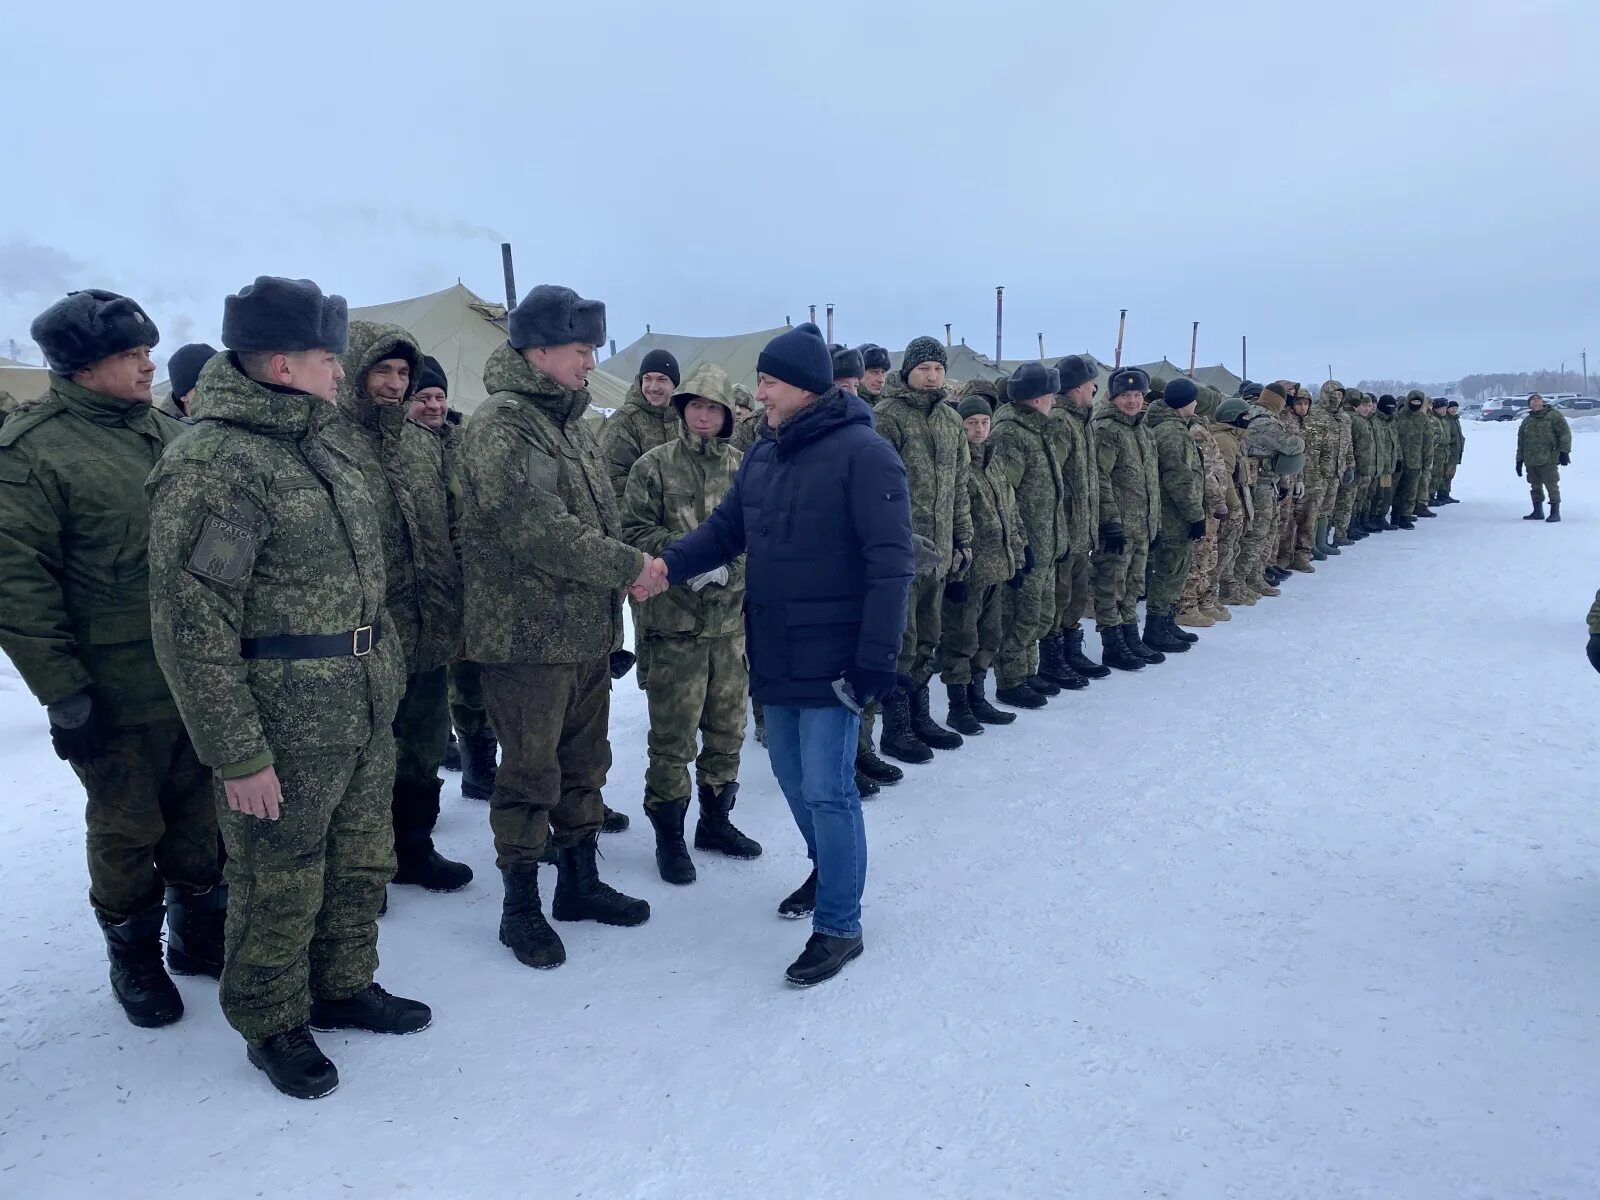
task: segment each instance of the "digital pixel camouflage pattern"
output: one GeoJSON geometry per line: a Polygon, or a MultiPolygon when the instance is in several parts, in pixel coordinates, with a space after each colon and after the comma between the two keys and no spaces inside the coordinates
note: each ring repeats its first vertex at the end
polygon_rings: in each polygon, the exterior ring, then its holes
{"type": "Polygon", "coordinates": [[[1147,612],[1174,616],[1188,577],[1194,543],[1187,537],[1190,523],[1207,519],[1204,497],[1205,475],[1202,457],[1191,432],[1196,418],[1183,415],[1163,402],[1150,405],[1145,414],[1144,427],[1149,431],[1155,450],[1161,509],[1150,557],[1147,584],[1147,612]]]}
{"type": "Polygon", "coordinates": [[[1305,443],[1299,431],[1281,419],[1285,409],[1283,397],[1269,389],[1261,394],[1261,403],[1250,408],[1243,446],[1255,482],[1252,486],[1253,518],[1243,533],[1240,552],[1244,565],[1240,568],[1245,582],[1259,592],[1265,585],[1264,569],[1274,556],[1283,519],[1283,506],[1279,494],[1281,485],[1292,486],[1293,479],[1279,473],[1288,461],[1304,455],[1305,443]]]}
{"type": "Polygon", "coordinates": [[[1368,515],[1377,520],[1387,520],[1395,501],[1395,495],[1401,469],[1399,465],[1402,456],[1399,444],[1395,415],[1377,411],[1371,419],[1375,460],[1375,471],[1368,515]]]}
{"type": "Polygon", "coordinates": [[[1003,599],[1000,589],[1024,564],[1022,528],[1011,483],[995,459],[991,443],[969,448],[972,459],[968,488],[973,527],[973,563],[966,576],[967,599],[959,603],[944,596],[938,666],[942,683],[951,684],[971,683],[973,669],[988,670],[999,651],[1003,630],[1003,599]]]}
{"type": "Polygon", "coordinates": [[[1245,583],[1240,568],[1243,537],[1248,515],[1243,493],[1246,488],[1253,485],[1253,469],[1243,451],[1243,430],[1215,420],[1214,415],[1207,423],[1223,465],[1224,502],[1227,515],[1218,525],[1216,562],[1209,589],[1202,589],[1201,600],[1208,594],[1215,603],[1239,601],[1245,583]]]}
{"type": "Polygon", "coordinates": [[[1396,412],[1393,422],[1398,451],[1397,458],[1403,465],[1397,478],[1393,505],[1395,518],[1409,520],[1418,508],[1424,469],[1430,464],[1427,419],[1422,409],[1412,409],[1411,404],[1413,398],[1426,402],[1422,392],[1413,391],[1408,393],[1396,412]]]}
{"type": "Polygon", "coordinates": [[[1059,394],[1050,417],[1050,431],[1055,438],[1064,481],[1064,507],[1067,523],[1067,556],[1057,561],[1055,631],[1076,628],[1092,603],[1091,557],[1097,541],[1099,522],[1099,490],[1094,429],[1091,419],[1093,404],[1078,406],[1059,394]]]}
{"type": "Polygon", "coordinates": [[[1559,474],[1559,459],[1562,454],[1570,454],[1572,439],[1570,426],[1562,413],[1547,403],[1538,413],[1530,413],[1523,418],[1518,431],[1517,462],[1526,471],[1526,477],[1535,505],[1543,502],[1546,491],[1552,503],[1560,503],[1559,474]]]}
{"type": "Polygon", "coordinates": [[[1100,630],[1137,621],[1137,601],[1144,587],[1149,550],[1160,530],[1161,497],[1159,468],[1154,440],[1145,423],[1145,412],[1129,417],[1108,400],[1097,401],[1092,418],[1095,429],[1101,524],[1119,523],[1126,543],[1120,556],[1098,548],[1093,561],[1096,628],[1100,630]]]}
{"type": "Polygon", "coordinates": [[[1354,394],[1357,402],[1354,407],[1349,405],[1350,394],[1347,393],[1347,407],[1350,411],[1351,455],[1355,478],[1350,486],[1341,490],[1335,513],[1335,527],[1341,537],[1347,537],[1355,514],[1365,514],[1370,507],[1377,469],[1377,450],[1372,418],[1355,411],[1365,401],[1359,392],[1354,394]]]}
{"type": "Polygon", "coordinates": [[[997,411],[988,443],[990,470],[998,470],[1012,491],[1025,546],[1031,551],[1035,568],[1023,576],[1020,588],[1003,587],[1002,600],[1003,641],[995,663],[998,684],[1003,688],[1017,685],[1036,670],[1037,643],[1054,628],[1054,599],[1056,582],[1052,565],[1069,546],[1062,469],[1047,417],[1027,405],[1007,403],[997,411]]]}
{"type": "Polygon", "coordinates": [[[671,443],[677,437],[679,426],[678,415],[670,402],[659,407],[652,406],[641,391],[640,380],[636,377],[621,406],[606,420],[598,439],[599,449],[605,460],[606,469],[618,499],[622,497],[632,465],[649,450],[671,443]]]}

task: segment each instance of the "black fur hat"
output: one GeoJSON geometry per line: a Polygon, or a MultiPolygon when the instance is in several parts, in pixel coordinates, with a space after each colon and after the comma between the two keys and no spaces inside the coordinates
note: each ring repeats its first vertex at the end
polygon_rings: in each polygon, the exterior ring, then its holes
{"type": "Polygon", "coordinates": [[[448,381],[442,366],[436,358],[424,354],[419,370],[414,391],[420,391],[427,388],[436,387],[448,393],[448,381]]]}
{"type": "Polygon", "coordinates": [[[64,377],[111,356],[140,346],[153,347],[159,343],[159,333],[154,323],[134,300],[99,288],[72,292],[49,307],[32,322],[29,334],[42,350],[51,371],[64,377]]]}
{"type": "Polygon", "coordinates": [[[1025,362],[1016,369],[1006,382],[1007,399],[1012,402],[1025,402],[1059,391],[1060,376],[1055,368],[1047,368],[1037,362],[1025,362]]]}
{"type": "Polygon", "coordinates": [[[211,345],[202,343],[191,343],[179,348],[168,361],[167,366],[172,398],[179,399],[194,388],[201,370],[217,352],[211,345]]]}
{"type": "Polygon", "coordinates": [[[890,353],[886,348],[872,343],[865,343],[859,348],[862,355],[864,370],[882,369],[886,371],[890,369],[891,365],[890,353]]]}
{"type": "Polygon", "coordinates": [[[1094,379],[1097,373],[1094,364],[1080,355],[1070,355],[1058,360],[1055,367],[1060,376],[1061,392],[1068,392],[1094,379]]]}
{"type": "Polygon", "coordinates": [[[640,363],[638,377],[651,373],[659,373],[669,378],[675,389],[681,384],[680,367],[675,357],[671,352],[661,348],[656,348],[645,354],[640,363]]]}
{"type": "Polygon", "coordinates": [[[833,366],[833,376],[835,380],[846,379],[861,379],[865,373],[864,357],[861,350],[835,344],[830,347],[833,366]]]}
{"type": "Polygon", "coordinates": [[[1112,374],[1108,388],[1108,398],[1113,399],[1124,393],[1136,391],[1148,395],[1151,391],[1151,384],[1148,374],[1140,368],[1120,368],[1112,374]]]}
{"type": "Polygon", "coordinates": [[[606,322],[605,305],[600,301],[584,299],[573,290],[564,286],[541,284],[533,289],[508,315],[508,336],[511,347],[520,350],[576,344],[599,346],[606,342],[606,322]]]}
{"type": "Polygon", "coordinates": [[[324,350],[343,355],[348,347],[348,308],[343,296],[326,294],[311,280],[261,276],[225,300],[222,330],[222,344],[234,352],[292,353],[311,350],[324,350]]]}
{"type": "Polygon", "coordinates": [[[1178,409],[1197,401],[1199,397],[1199,387],[1191,380],[1185,377],[1177,377],[1167,383],[1163,396],[1165,403],[1173,409],[1178,409]]]}

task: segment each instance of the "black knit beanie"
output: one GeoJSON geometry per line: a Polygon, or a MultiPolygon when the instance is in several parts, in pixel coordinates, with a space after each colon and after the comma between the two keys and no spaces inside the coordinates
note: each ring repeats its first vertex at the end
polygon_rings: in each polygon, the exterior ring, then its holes
{"type": "Polygon", "coordinates": [[[416,392],[429,388],[435,387],[448,393],[448,382],[442,366],[437,359],[431,356],[424,355],[416,383],[416,392]]]}
{"type": "Polygon", "coordinates": [[[816,395],[828,392],[833,384],[832,359],[820,330],[814,323],[806,322],[773,338],[760,353],[757,364],[757,371],[816,395]]]}
{"type": "Polygon", "coordinates": [[[1163,397],[1166,405],[1174,409],[1180,409],[1198,400],[1199,389],[1193,381],[1185,377],[1179,377],[1167,382],[1163,397]]]}
{"type": "Polygon", "coordinates": [[[638,377],[651,373],[659,373],[669,378],[674,388],[678,387],[681,381],[679,364],[673,354],[662,348],[655,348],[646,353],[640,363],[638,377]]]}
{"type": "Polygon", "coordinates": [[[174,399],[180,399],[194,388],[202,369],[216,353],[215,347],[202,343],[191,343],[183,346],[173,353],[167,364],[168,376],[171,387],[171,394],[174,399]]]}
{"type": "Polygon", "coordinates": [[[942,366],[948,366],[947,348],[935,338],[927,336],[919,336],[909,343],[905,352],[899,372],[902,381],[908,381],[911,371],[923,363],[935,362],[942,366]]]}
{"type": "Polygon", "coordinates": [[[987,397],[978,393],[971,393],[962,399],[957,409],[958,414],[963,420],[969,417],[978,415],[993,416],[993,408],[987,397]]]}

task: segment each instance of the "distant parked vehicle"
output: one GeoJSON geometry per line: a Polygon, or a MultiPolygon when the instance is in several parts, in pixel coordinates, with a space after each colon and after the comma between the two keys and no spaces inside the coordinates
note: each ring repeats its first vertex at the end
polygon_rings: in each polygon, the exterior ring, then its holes
{"type": "Polygon", "coordinates": [[[1481,421],[1512,421],[1525,412],[1527,405],[1526,398],[1510,397],[1486,400],[1478,418],[1481,421]]]}
{"type": "Polygon", "coordinates": [[[1571,409],[1578,411],[1586,411],[1600,409],[1600,397],[1588,396],[1577,396],[1571,403],[1571,409]]]}

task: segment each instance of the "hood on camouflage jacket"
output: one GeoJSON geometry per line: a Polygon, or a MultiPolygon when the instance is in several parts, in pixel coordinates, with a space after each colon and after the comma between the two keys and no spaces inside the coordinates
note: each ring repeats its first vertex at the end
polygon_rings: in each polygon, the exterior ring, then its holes
{"type": "Polygon", "coordinates": [[[1247,427],[1242,442],[1245,454],[1255,462],[1256,483],[1271,483],[1282,477],[1292,476],[1303,469],[1305,457],[1305,440],[1298,428],[1285,423],[1282,418],[1287,411],[1280,396],[1265,390],[1262,395],[1270,400],[1267,405],[1255,405],[1248,409],[1247,427]]]}
{"type": "Polygon", "coordinates": [[[1397,409],[1393,419],[1393,425],[1397,443],[1397,460],[1403,460],[1406,470],[1420,470],[1428,463],[1431,452],[1430,432],[1425,408],[1412,409],[1410,403],[1412,392],[1397,409]]]}
{"type": "Polygon", "coordinates": [[[1376,477],[1378,466],[1378,447],[1372,419],[1353,410],[1350,414],[1350,424],[1352,459],[1358,481],[1364,482],[1376,477]]]}
{"type": "Polygon", "coordinates": [[[1023,548],[1025,543],[1013,489],[1004,471],[996,462],[992,446],[986,442],[978,447],[969,447],[971,463],[968,479],[968,489],[973,525],[973,561],[966,578],[969,588],[978,589],[1009,581],[1024,564],[1023,548]]]}
{"type": "Polygon", "coordinates": [[[1184,416],[1163,402],[1146,409],[1144,424],[1151,434],[1155,447],[1161,509],[1160,528],[1171,538],[1183,538],[1190,523],[1206,519],[1208,512],[1205,503],[1205,473],[1203,459],[1192,434],[1194,418],[1184,416]]]}
{"type": "Polygon", "coordinates": [[[422,350],[409,333],[397,326],[352,320],[336,403],[340,419],[329,424],[323,439],[365,476],[382,523],[388,592],[387,608],[393,634],[405,655],[409,674],[449,664],[459,654],[463,609],[463,584],[459,554],[453,539],[452,500],[443,439],[430,428],[408,419],[408,403],[415,390],[422,350]],[[367,393],[364,381],[374,366],[388,358],[402,358],[412,365],[411,383],[398,403],[381,404],[367,393]]]}
{"type": "MultiPolygon", "coordinates": [[[[680,420],[677,438],[643,453],[630,470],[621,503],[622,536],[629,544],[650,555],[659,555],[664,548],[704,523],[729,490],[743,456],[730,444],[736,421],[731,382],[720,367],[704,364],[674,393],[669,408],[680,420]],[[717,403],[726,412],[722,433],[709,439],[696,436],[681,417],[689,399],[697,397],[717,403]]],[[[647,632],[723,638],[743,631],[744,559],[742,555],[730,564],[727,585],[710,584],[697,593],[682,583],[645,602],[639,613],[640,627],[647,632]]]]}
{"type": "Polygon", "coordinates": [[[1337,486],[1348,464],[1346,418],[1343,413],[1344,389],[1336,380],[1322,385],[1318,398],[1303,422],[1306,451],[1305,477],[1309,486],[1322,489],[1337,486]]]}
{"type": "Polygon", "coordinates": [[[1107,398],[1096,402],[1091,420],[1095,428],[1099,490],[1100,524],[1118,523],[1131,545],[1141,536],[1152,542],[1160,531],[1161,491],[1155,442],[1150,430],[1145,427],[1145,411],[1129,417],[1107,398]]]}
{"type": "Polygon", "coordinates": [[[605,421],[598,438],[600,451],[605,460],[606,470],[619,501],[624,492],[629,472],[639,457],[650,450],[673,441],[679,430],[679,416],[671,401],[657,409],[642,394],[640,378],[635,378],[621,406],[605,421]]]}
{"type": "Polygon", "coordinates": [[[1211,427],[1212,419],[1221,400],[1220,392],[1208,386],[1202,386],[1199,391],[1194,418],[1190,421],[1189,432],[1201,456],[1203,476],[1203,506],[1207,517],[1220,517],[1232,512],[1233,504],[1231,476],[1232,464],[1226,461],[1211,427]]]}
{"type": "Polygon", "coordinates": [[[1012,491],[1024,541],[1038,566],[1056,560],[1070,549],[1067,498],[1058,440],[1053,434],[1047,417],[1028,405],[1008,402],[997,411],[986,446],[990,452],[988,470],[999,471],[1012,491]]]}
{"type": "Polygon", "coordinates": [[[1518,430],[1517,447],[1517,462],[1527,467],[1544,467],[1558,464],[1560,454],[1571,452],[1572,438],[1570,426],[1564,414],[1548,403],[1537,413],[1529,412],[1522,420],[1518,430]]]}
{"type": "Polygon", "coordinates": [[[186,427],[144,405],[105,397],[52,372],[49,391],[41,401],[15,409],[0,430],[0,645],[40,703],[48,705],[92,686],[99,711],[122,726],[176,717],[177,711],[152,647],[147,556],[148,531],[144,481],[168,445],[180,439],[186,427]]]}
{"type": "Polygon", "coordinates": [[[1242,491],[1254,482],[1254,471],[1249,458],[1243,451],[1244,431],[1237,427],[1217,421],[1213,418],[1206,423],[1223,462],[1224,492],[1226,507],[1230,518],[1240,518],[1247,514],[1242,491]]]}
{"type": "Polygon", "coordinates": [[[269,766],[275,753],[358,749],[391,725],[402,691],[406,664],[398,640],[382,629],[369,654],[290,660],[240,658],[240,638],[270,635],[343,635],[384,622],[386,587],[383,536],[378,512],[362,474],[327,444],[328,428],[339,420],[333,406],[305,394],[276,392],[244,376],[232,353],[219,353],[202,368],[192,409],[196,426],[171,446],[147,482],[150,505],[151,616],[157,654],[200,760],[231,779],[269,766]]]}
{"type": "Polygon", "coordinates": [[[914,532],[929,540],[947,562],[955,547],[971,547],[973,533],[968,492],[969,457],[964,427],[953,406],[947,403],[948,389],[929,392],[911,390],[895,373],[887,380],[883,399],[874,407],[877,432],[897,450],[907,470],[914,532]]]}
{"type": "Polygon", "coordinates": [[[1048,421],[1063,477],[1068,541],[1062,548],[1083,555],[1091,554],[1097,542],[1099,525],[1099,484],[1096,460],[1096,438],[1091,418],[1093,405],[1078,406],[1063,395],[1057,396],[1048,421]]]}
{"type": "Polygon", "coordinates": [[[491,353],[483,374],[488,397],[467,422],[459,465],[462,487],[462,552],[466,589],[466,658],[481,663],[582,664],[601,659],[620,646],[622,634],[621,592],[643,571],[645,555],[622,541],[619,507],[595,439],[583,417],[590,401],[587,390],[565,390],[506,343],[491,353]]]}

